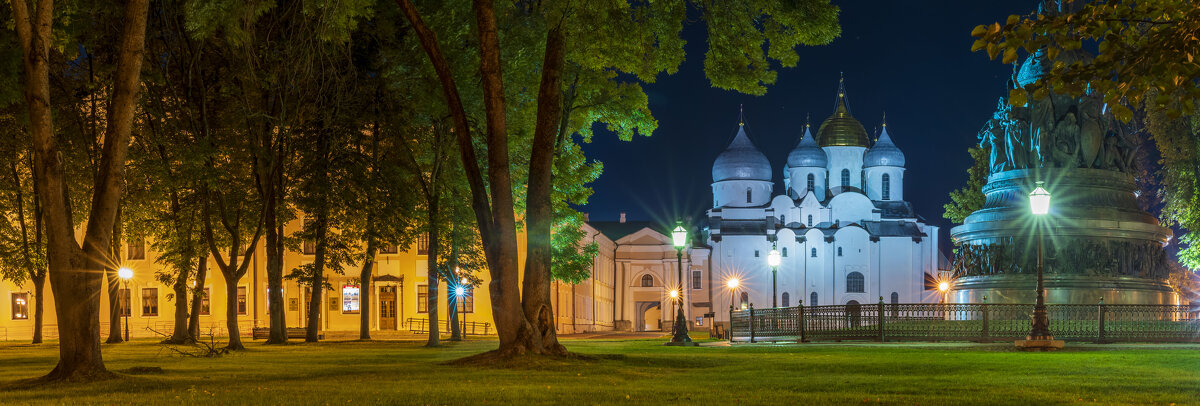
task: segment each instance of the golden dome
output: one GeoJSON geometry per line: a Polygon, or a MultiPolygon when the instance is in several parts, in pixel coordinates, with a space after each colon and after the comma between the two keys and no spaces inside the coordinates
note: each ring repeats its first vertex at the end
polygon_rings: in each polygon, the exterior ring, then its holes
{"type": "Polygon", "coordinates": [[[818,132],[818,140],[821,147],[841,146],[869,147],[869,138],[862,124],[852,117],[846,105],[845,96],[844,81],[839,80],[839,85],[837,106],[835,112],[820,125],[818,132]]]}
{"type": "Polygon", "coordinates": [[[845,105],[844,93],[839,93],[838,105],[836,111],[822,123],[818,131],[818,139],[821,147],[838,146],[846,146],[869,147],[868,136],[862,124],[852,117],[845,105]]]}

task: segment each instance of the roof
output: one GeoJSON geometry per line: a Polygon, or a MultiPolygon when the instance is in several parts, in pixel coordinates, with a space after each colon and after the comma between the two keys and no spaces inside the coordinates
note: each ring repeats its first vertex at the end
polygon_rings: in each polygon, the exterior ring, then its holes
{"type": "Polygon", "coordinates": [[[839,81],[839,87],[835,112],[822,123],[818,131],[818,140],[821,147],[841,146],[869,147],[869,142],[867,132],[860,122],[851,115],[846,103],[846,95],[843,81],[839,81]]]}
{"type": "Polygon", "coordinates": [[[881,211],[881,217],[885,219],[916,218],[916,215],[910,203],[906,201],[896,201],[873,201],[874,206],[881,211]]]}
{"type": "Polygon", "coordinates": [[[871,236],[880,237],[926,237],[927,235],[921,231],[915,223],[904,221],[865,221],[860,224],[869,232],[871,236]]]}
{"type": "Polygon", "coordinates": [[[801,140],[798,144],[789,154],[787,158],[787,165],[794,168],[799,167],[826,167],[828,161],[826,153],[817,143],[810,130],[807,124],[801,140]]]}
{"type": "Polygon", "coordinates": [[[714,182],[729,180],[749,180],[770,181],[772,177],[770,163],[764,154],[756,148],[747,136],[744,125],[739,125],[737,134],[726,150],[717,156],[712,168],[712,177],[714,182]]]}
{"type": "Polygon", "coordinates": [[[886,120],[883,124],[882,132],[876,143],[864,155],[864,167],[888,166],[897,167],[903,167],[905,164],[905,157],[902,151],[893,143],[887,131],[886,120]]]}
{"type": "Polygon", "coordinates": [[[596,221],[587,223],[614,242],[626,236],[637,232],[644,228],[649,228],[658,232],[663,233],[663,231],[658,229],[654,223],[646,221],[629,221],[625,222],[613,221],[596,221]]]}

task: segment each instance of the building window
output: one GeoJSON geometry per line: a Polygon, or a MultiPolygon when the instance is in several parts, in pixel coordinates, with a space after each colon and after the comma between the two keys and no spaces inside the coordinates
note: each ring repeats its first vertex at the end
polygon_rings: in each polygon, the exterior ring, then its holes
{"type": "Polygon", "coordinates": [[[842,169],[841,174],[841,185],[844,187],[848,187],[850,182],[850,171],[847,169],[842,169]]]}
{"type": "Polygon", "coordinates": [[[807,216],[807,227],[812,227],[813,225],[813,217],[811,214],[807,216]]]}
{"type": "Polygon", "coordinates": [[[745,308],[749,304],[748,297],[748,293],[746,292],[741,292],[740,298],[741,302],[741,307],[745,308]]]}
{"type": "Polygon", "coordinates": [[[863,274],[856,272],[852,272],[847,275],[846,280],[846,288],[848,293],[863,293],[865,286],[865,282],[863,274]]]}
{"type": "Polygon", "coordinates": [[[360,291],[360,287],[356,285],[342,285],[342,314],[358,314],[360,311],[360,303],[359,299],[360,291]]]}
{"type": "Polygon", "coordinates": [[[817,249],[815,248],[811,248],[811,252],[810,256],[814,258],[818,257],[817,256],[817,249]]]}
{"type": "Polygon", "coordinates": [[[203,291],[202,296],[200,299],[201,301],[199,313],[201,315],[210,315],[210,288],[204,288],[203,291]]]}
{"type": "Polygon", "coordinates": [[[465,293],[460,297],[456,297],[456,303],[457,312],[462,313],[473,313],[474,305],[474,298],[470,287],[465,287],[465,293]]]}
{"type": "Polygon", "coordinates": [[[130,290],[126,288],[122,288],[118,290],[118,301],[120,309],[120,316],[125,317],[131,316],[130,290]]]}
{"type": "Polygon", "coordinates": [[[786,247],[783,247],[781,250],[782,257],[786,257],[788,256],[788,252],[786,247]]]}
{"type": "Polygon", "coordinates": [[[782,307],[789,307],[790,296],[787,292],[783,292],[781,296],[782,303],[782,307]]]}
{"type": "Polygon", "coordinates": [[[142,288],[142,316],[158,316],[158,301],[157,288],[142,288]]]}
{"type": "MultiPolygon", "coordinates": [[[[302,253],[305,255],[315,255],[316,248],[314,240],[309,238],[305,238],[302,243],[302,253]]],[[[308,231],[313,223],[313,220],[309,219],[305,219],[303,222],[304,226],[303,225],[304,231],[308,231]]]]}
{"type": "Polygon", "coordinates": [[[891,304],[898,304],[899,302],[899,296],[898,292],[892,292],[890,296],[891,302],[891,304]]]}
{"type": "Polygon", "coordinates": [[[247,288],[243,286],[239,286],[237,289],[237,309],[238,315],[243,315],[247,314],[247,288]]]}
{"type": "Polygon", "coordinates": [[[781,215],[780,218],[780,223],[786,226],[786,217],[785,215],[781,215]]]}
{"type": "Polygon", "coordinates": [[[641,281],[641,287],[653,287],[654,285],[653,277],[651,275],[647,274],[642,276],[641,281]]]}
{"type": "Polygon", "coordinates": [[[814,191],[815,189],[815,178],[814,174],[808,174],[807,177],[807,190],[810,191],[814,191]]]}
{"type": "Polygon", "coordinates": [[[29,293],[25,292],[19,293],[12,293],[11,297],[12,319],[15,320],[27,320],[29,317],[29,293]]]}
{"type": "Polygon", "coordinates": [[[127,259],[132,260],[141,260],[145,259],[145,241],[143,237],[136,237],[130,241],[127,247],[127,259]]]}
{"type": "Polygon", "coordinates": [[[746,194],[746,203],[751,203],[752,201],[752,192],[751,188],[747,188],[745,192],[746,194]]]}
{"type": "Polygon", "coordinates": [[[754,253],[754,257],[758,258],[759,256],[760,258],[760,254],[759,250],[755,250],[754,253]]]}
{"type": "Polygon", "coordinates": [[[429,251],[429,237],[427,233],[423,233],[418,236],[416,244],[417,254],[420,255],[428,255],[429,251]]]}
{"type": "Polygon", "coordinates": [[[818,305],[818,293],[813,291],[810,295],[810,306],[814,306],[818,305]]]}
{"type": "Polygon", "coordinates": [[[843,257],[843,251],[842,247],[837,247],[837,256],[841,257],[842,255],[843,257]]]}
{"type": "Polygon", "coordinates": [[[890,178],[889,174],[883,174],[882,177],[881,191],[882,195],[882,200],[890,200],[890,178]]]}
{"type": "Polygon", "coordinates": [[[397,245],[391,244],[380,247],[379,252],[381,254],[398,254],[398,249],[397,245]]]}
{"type": "Polygon", "coordinates": [[[418,284],[417,287],[417,313],[428,313],[429,303],[429,297],[428,286],[424,284],[418,284]]]}
{"type": "Polygon", "coordinates": [[[692,271],[692,289],[697,290],[702,289],[702,271],[692,271]]]}

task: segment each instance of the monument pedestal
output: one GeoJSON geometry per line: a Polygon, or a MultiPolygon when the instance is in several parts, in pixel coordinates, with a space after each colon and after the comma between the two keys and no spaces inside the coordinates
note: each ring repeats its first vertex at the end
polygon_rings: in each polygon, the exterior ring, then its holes
{"type": "Polygon", "coordinates": [[[1016,347],[1026,351],[1053,351],[1061,349],[1065,347],[1065,342],[1062,340],[1056,340],[1051,337],[1041,337],[1039,338],[1027,337],[1027,339],[1021,340],[1016,340],[1014,343],[1016,347]]]}

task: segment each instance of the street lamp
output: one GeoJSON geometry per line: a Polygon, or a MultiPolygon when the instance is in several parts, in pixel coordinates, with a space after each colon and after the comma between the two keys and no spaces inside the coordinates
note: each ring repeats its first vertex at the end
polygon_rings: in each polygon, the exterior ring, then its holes
{"type": "Polygon", "coordinates": [[[131,304],[131,294],[129,291],[128,284],[133,275],[133,271],[127,267],[122,267],[118,269],[118,276],[124,283],[125,288],[124,291],[126,298],[123,308],[123,316],[125,320],[124,333],[125,337],[125,341],[129,341],[129,323],[128,319],[131,312],[130,308],[131,304]]]}
{"type": "Polygon", "coordinates": [[[734,307],[734,298],[740,283],[739,279],[735,278],[731,278],[725,283],[730,293],[731,310],[734,307]]]}
{"type": "Polygon", "coordinates": [[[945,281],[940,281],[937,286],[938,291],[941,293],[942,299],[942,303],[946,303],[946,294],[949,290],[950,286],[949,282],[945,281]]]}
{"type": "Polygon", "coordinates": [[[774,244],[767,257],[768,264],[772,269],[772,307],[777,307],[777,269],[781,262],[781,256],[774,244]]]}
{"type": "MultiPolygon", "coordinates": [[[[1037,293],[1031,332],[1028,340],[1035,341],[1047,341],[1053,339],[1048,327],[1049,323],[1044,299],[1045,293],[1043,281],[1043,239],[1039,223],[1037,229],[1038,234],[1037,281],[1037,293]]],[[[1045,215],[1049,212],[1051,195],[1047,190],[1042,187],[1044,181],[1036,181],[1036,188],[1029,194],[1031,212],[1038,218],[1045,215]]]]}
{"type": "Polygon", "coordinates": [[[467,291],[465,287],[466,280],[464,277],[460,282],[454,291],[456,297],[455,304],[455,311],[459,313],[459,321],[461,326],[460,330],[461,336],[459,337],[465,338],[466,334],[465,327],[466,326],[465,319],[465,304],[461,301],[467,296],[467,291]]]}
{"type": "Polygon", "coordinates": [[[687,332],[686,317],[684,313],[682,294],[682,290],[684,286],[682,272],[682,252],[687,243],[687,230],[683,228],[681,222],[677,222],[677,225],[672,232],[672,238],[674,246],[677,251],[677,278],[680,288],[678,291],[672,290],[672,299],[676,300],[679,305],[675,320],[673,335],[669,345],[692,345],[692,342],[687,332]]]}

